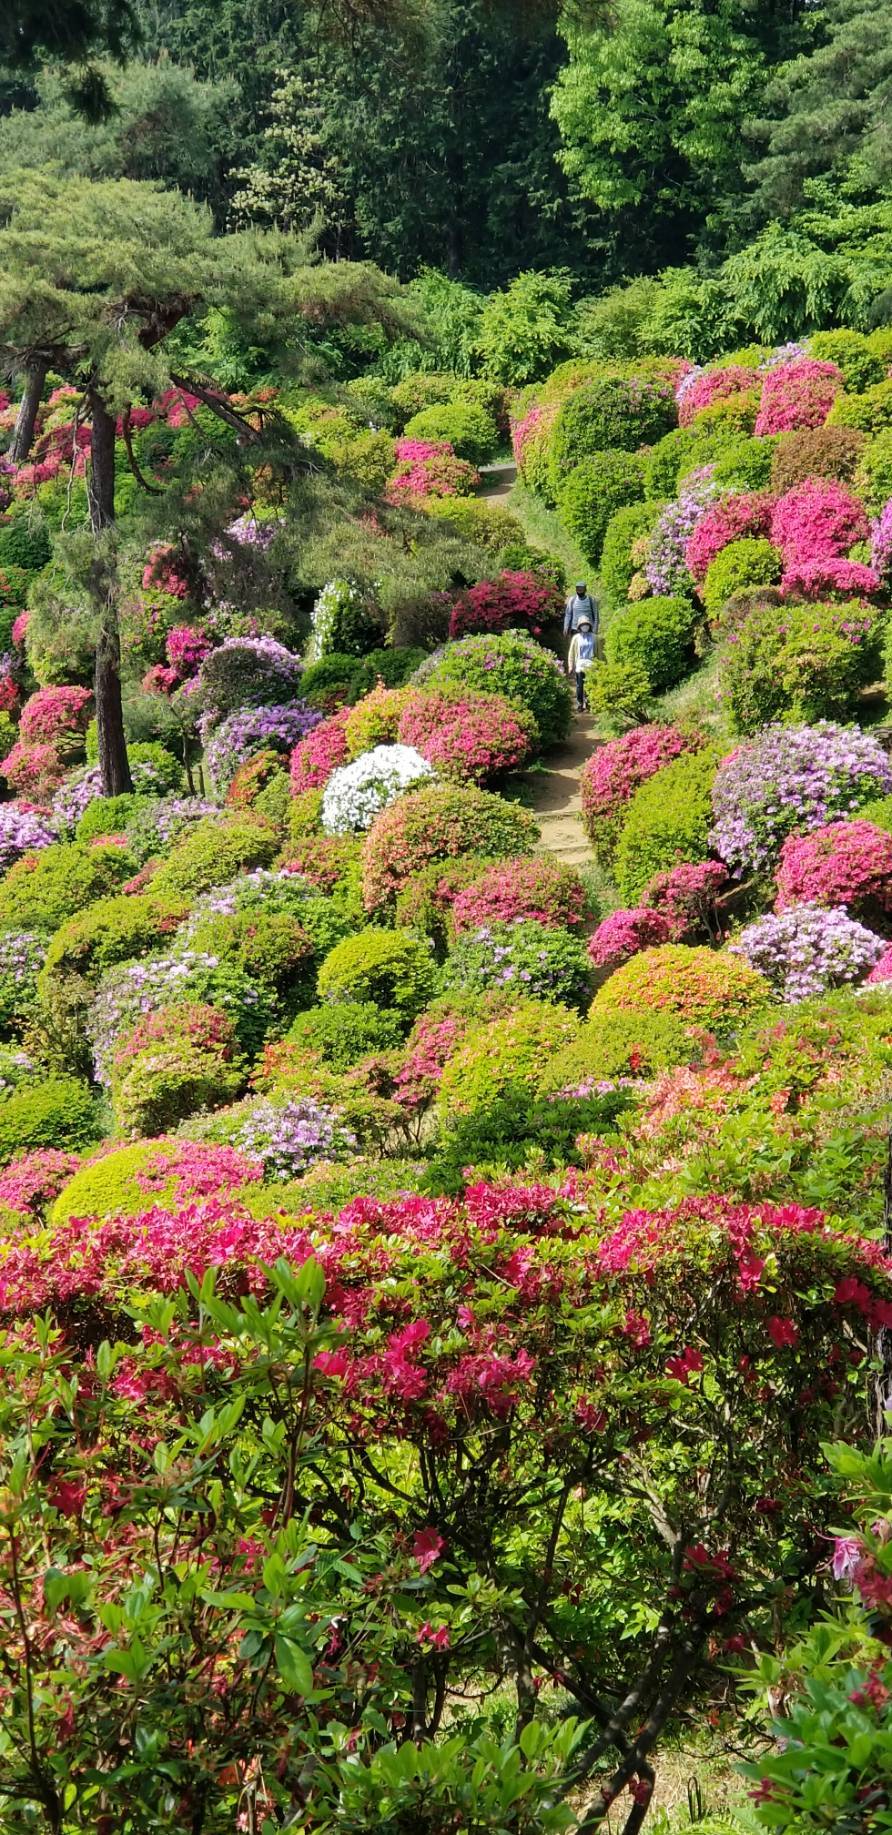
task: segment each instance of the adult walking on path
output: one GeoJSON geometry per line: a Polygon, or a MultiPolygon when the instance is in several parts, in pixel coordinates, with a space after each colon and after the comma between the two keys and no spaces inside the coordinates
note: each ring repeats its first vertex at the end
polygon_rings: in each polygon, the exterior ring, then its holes
{"type": "Polygon", "coordinates": [[[565,602],[563,627],[564,635],[571,639],[578,631],[583,620],[587,620],[591,628],[597,649],[599,626],[599,604],[589,593],[585,580],[576,583],[575,590],[565,602]]]}

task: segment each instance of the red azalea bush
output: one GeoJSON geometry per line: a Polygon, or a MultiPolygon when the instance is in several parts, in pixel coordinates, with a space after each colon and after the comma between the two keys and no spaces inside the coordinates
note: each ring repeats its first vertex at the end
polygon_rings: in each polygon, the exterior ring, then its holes
{"type": "Polygon", "coordinates": [[[32,694],[23,706],[19,728],[19,739],[26,743],[56,745],[65,740],[83,735],[90,720],[93,698],[91,690],[85,687],[69,685],[45,687],[32,694]]]}
{"type": "Polygon", "coordinates": [[[50,744],[28,744],[17,740],[0,764],[0,772],[15,795],[40,803],[48,800],[64,779],[67,768],[55,746],[50,744]]]}
{"type": "Polygon", "coordinates": [[[552,585],[528,571],[503,570],[494,580],[483,580],[468,588],[454,601],[450,617],[449,634],[451,640],[477,633],[497,633],[510,628],[522,628],[538,638],[546,626],[561,616],[564,596],[552,585]]]}
{"type": "Polygon", "coordinates": [[[326,718],[295,746],[290,758],[290,774],[292,794],[298,795],[308,790],[323,788],[334,770],[348,761],[349,754],[345,728],[350,709],[344,708],[326,718]]]}
{"type": "Polygon", "coordinates": [[[537,920],[546,927],[576,929],[584,922],[588,902],[585,886],[575,870],[551,855],[518,858],[494,864],[457,895],[452,906],[452,921],[456,934],[495,921],[537,920]]]}
{"type": "Polygon", "coordinates": [[[445,1066],[476,1022],[470,1003],[448,995],[432,1003],[414,1023],[394,1078],[394,1094],[401,1107],[411,1114],[426,1110],[436,1097],[445,1066]]]}
{"type": "Polygon", "coordinates": [[[664,944],[670,940],[672,933],[669,921],[661,912],[643,907],[616,910],[603,919],[588,942],[589,961],[598,969],[615,969],[644,949],[664,944]]]}
{"type": "Polygon", "coordinates": [[[479,474],[471,462],[458,458],[449,442],[402,439],[396,442],[397,466],[388,483],[386,496],[396,504],[413,497],[446,497],[469,494],[479,483],[479,474]]]}
{"type": "Polygon", "coordinates": [[[790,835],[783,844],[776,874],[777,896],[775,909],[780,912],[792,905],[813,904],[833,908],[843,906],[853,915],[867,918],[892,911],[892,836],[868,820],[834,822],[804,835],[790,835]]]}
{"type": "Polygon", "coordinates": [[[501,695],[466,693],[455,696],[419,691],[408,699],[399,719],[398,742],[415,748],[435,769],[439,775],[465,783],[484,784],[526,763],[536,750],[539,730],[532,715],[501,695]]]}
{"type": "Polygon", "coordinates": [[[755,425],[755,436],[773,435],[796,429],[809,429],[823,426],[832,405],[843,384],[842,373],[834,363],[821,361],[803,356],[771,368],[766,374],[763,382],[758,416],[755,425]]]}
{"type": "Polygon", "coordinates": [[[883,584],[878,574],[869,566],[840,557],[825,557],[820,559],[802,562],[788,568],[781,578],[781,591],[785,596],[813,601],[827,600],[837,594],[844,598],[877,596],[883,589],[883,584]]]}
{"type": "Polygon", "coordinates": [[[771,519],[770,540],[781,551],[787,569],[830,559],[844,558],[855,543],[867,539],[870,525],[863,504],[841,483],[831,480],[809,479],[789,491],[775,503],[771,519]]]}
{"type": "Polygon", "coordinates": [[[581,776],[581,799],[584,826],[598,859],[610,862],[629,802],[638,786],[684,752],[698,749],[703,743],[701,736],[687,734],[670,725],[649,724],[637,728],[599,747],[586,762],[581,776]]]}
{"type": "Polygon", "coordinates": [[[685,550],[685,562],[696,584],[701,585],[715,556],[731,543],[743,537],[766,535],[770,527],[773,499],[765,492],[749,492],[735,495],[714,506],[707,508],[696,524],[685,550]]]}
{"type": "Polygon", "coordinates": [[[356,1835],[388,1818],[424,1835],[462,1824],[532,1831],[572,1799],[576,1819],[620,1803],[637,1831],[654,1788],[659,1729],[722,1677],[744,1637],[771,1646],[780,1524],[789,1570],[810,1572],[839,1506],[833,1484],[821,1482],[821,1441],[858,1429],[875,1331],[892,1321],[890,1265],[877,1244],[832,1231],[817,1210],[700,1198],[660,1212],[632,1211],[606,1233],[579,1181],[568,1189],[480,1183],[456,1199],[355,1199],[335,1219],[260,1218],[221,1197],[43,1233],[11,1230],[0,1275],[6,1378],[0,1388],[0,1433],[22,1451],[4,1499],[0,1607],[8,1674],[3,1721],[16,1757],[16,1800],[35,1829],[53,1830],[54,1804],[82,1799],[91,1826],[254,1828],[305,1821],[308,1777],[315,1816],[356,1835]],[[453,1738],[471,1687],[504,1690],[527,1730],[522,1743],[453,1738]],[[590,1701],[634,1702],[635,1738],[618,1747],[590,1736],[590,1701]],[[603,1585],[604,1524],[624,1585],[620,1599],[603,1585]],[[553,1677],[584,1730],[566,1730],[549,1692],[553,1677]],[[653,1663],[653,1631],[628,1637],[630,1600],[637,1624],[659,1627],[661,1663],[653,1663]],[[34,1331],[34,1313],[54,1314],[57,1334],[34,1331]],[[506,1642],[504,1600],[510,1593],[512,1639],[506,1642]]]}
{"type": "Polygon", "coordinates": [[[743,393],[757,386],[759,379],[758,372],[745,366],[732,364],[702,371],[689,381],[685,380],[678,392],[678,418],[680,427],[689,427],[701,412],[718,401],[743,393]]]}

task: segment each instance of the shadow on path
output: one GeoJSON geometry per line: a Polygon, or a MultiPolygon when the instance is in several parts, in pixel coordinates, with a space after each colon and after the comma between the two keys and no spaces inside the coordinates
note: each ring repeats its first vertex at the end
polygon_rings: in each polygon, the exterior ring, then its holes
{"type": "Polygon", "coordinates": [[[579,866],[592,862],[592,852],[581,821],[580,777],[583,766],[599,742],[593,736],[593,722],[590,714],[578,715],[574,713],[572,729],[567,741],[546,754],[544,771],[519,775],[519,781],[526,785],[528,805],[534,812],[541,828],[541,848],[553,853],[569,864],[579,866]]]}

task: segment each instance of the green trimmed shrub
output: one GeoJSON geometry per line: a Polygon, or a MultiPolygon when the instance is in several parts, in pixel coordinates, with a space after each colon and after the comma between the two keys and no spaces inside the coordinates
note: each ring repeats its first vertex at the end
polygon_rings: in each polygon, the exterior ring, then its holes
{"type": "Polygon", "coordinates": [[[414,415],[405,427],[404,436],[408,440],[448,442],[458,456],[478,466],[492,459],[500,446],[500,435],[495,422],[480,404],[453,400],[448,403],[433,405],[414,415]]]}
{"type": "Polygon", "coordinates": [[[767,488],[771,480],[773,462],[778,441],[775,436],[765,437],[744,437],[727,447],[714,462],[713,480],[720,486],[735,491],[754,491],[767,488]]]}
{"type": "Polygon", "coordinates": [[[36,853],[26,855],[12,866],[0,882],[0,929],[12,928],[50,933],[88,905],[113,893],[134,871],[134,860],[123,847],[75,842],[54,844],[36,853]]]}
{"type": "Polygon", "coordinates": [[[821,427],[794,430],[777,437],[771,468],[770,482],[772,491],[779,497],[810,478],[835,479],[850,483],[866,444],[865,435],[854,428],[826,425],[821,427]]]}
{"type": "Polygon", "coordinates": [[[567,529],[574,537],[587,561],[593,566],[598,566],[608,525],[617,510],[644,497],[644,461],[640,454],[617,451],[602,451],[591,455],[563,479],[558,495],[558,511],[567,529]]]}
{"type": "Polygon", "coordinates": [[[707,570],[701,593],[704,608],[711,623],[718,620],[726,602],[736,593],[749,588],[776,584],[781,580],[783,565],[780,554],[767,538],[746,537],[730,543],[717,554],[707,570]]]}
{"type": "Polygon", "coordinates": [[[631,798],[617,845],[614,874],[623,904],[629,907],[638,906],[647,883],[656,874],[683,863],[698,863],[708,858],[710,829],[712,824],[711,788],[720,755],[716,748],[708,747],[692,753],[684,753],[640,785],[631,798]]]}
{"type": "Polygon", "coordinates": [[[587,1081],[634,1076],[649,1077],[661,1071],[689,1061],[692,1055],[691,1039],[680,1019],[672,1013],[659,1010],[610,1011],[593,1008],[574,1040],[554,1056],[546,1066],[542,1081],[543,1089],[556,1092],[577,1087],[587,1081]]]}
{"type": "Polygon", "coordinates": [[[882,430],[868,441],[861,454],[854,480],[855,489],[863,498],[870,510],[875,513],[879,512],[892,495],[892,427],[882,430]]]}
{"type": "Polygon", "coordinates": [[[892,379],[884,379],[860,393],[841,392],[836,398],[827,419],[827,425],[854,428],[873,436],[892,425],[892,379]]]}
{"type": "Polygon", "coordinates": [[[853,393],[861,393],[884,379],[888,368],[888,359],[884,359],[871,345],[867,335],[854,330],[839,329],[814,333],[809,342],[809,355],[819,361],[831,361],[842,371],[845,389],[853,393]]]}
{"type": "Polygon", "coordinates": [[[416,673],[415,682],[429,692],[469,690],[501,696],[533,715],[544,747],[560,742],[569,732],[572,713],[572,699],[569,685],[557,658],[524,632],[508,631],[493,635],[473,635],[451,643],[424,663],[416,673]]]}
{"type": "Polygon", "coordinates": [[[132,819],[151,799],[133,794],[122,794],[111,798],[99,797],[91,801],[76,825],[75,837],[78,842],[85,842],[123,833],[132,819]]]}
{"type": "Polygon", "coordinates": [[[172,1209],[192,1196],[197,1174],[200,1189],[202,1161],[211,1173],[219,1168],[219,1150],[204,1148],[172,1138],[161,1137],[116,1148],[97,1159],[81,1165],[61,1191],[52,1208],[51,1221],[56,1228],[73,1217],[97,1218],[138,1215],[155,1206],[172,1209]]]}
{"type": "Polygon", "coordinates": [[[653,446],[645,458],[645,488],[648,499],[672,499],[676,494],[679,476],[690,467],[689,454],[692,446],[693,436],[690,429],[676,427],[653,446]]]}
{"type": "Polygon", "coordinates": [[[563,478],[587,457],[609,450],[636,451],[659,440],[678,423],[674,393],[669,385],[633,378],[604,376],[574,391],[560,406],[552,432],[549,455],[552,488],[558,493],[563,478]]]}
{"type": "Polygon", "coordinates": [[[515,1090],[535,1095],[548,1062],[578,1034],[578,1016],[566,1008],[546,1001],[519,1000],[506,1013],[490,1015],[471,1026],[444,1066],[437,1102],[438,1114],[448,1123],[454,1114],[472,1114],[515,1090]]]}
{"type": "Polygon", "coordinates": [[[436,968],[429,944],[411,933],[369,926],[337,944],[326,956],[319,969],[318,990],[320,999],[332,1002],[370,1003],[399,1015],[406,1028],[432,997],[436,983],[436,968]]]}
{"type": "Polygon", "coordinates": [[[446,523],[458,536],[491,555],[498,555],[505,546],[526,542],[523,526],[513,514],[501,504],[488,502],[484,499],[475,499],[452,496],[439,498],[431,497],[424,501],[424,513],[437,521],[446,523]]]}
{"type": "Polygon", "coordinates": [[[301,678],[301,697],[311,706],[325,713],[332,712],[345,705],[351,705],[367,691],[364,658],[332,652],[306,667],[301,678]]]}
{"type": "Polygon", "coordinates": [[[605,652],[608,665],[637,669],[645,675],[652,693],[659,693],[674,687],[694,665],[694,637],[700,616],[691,601],[680,597],[657,596],[629,605],[611,619],[605,638],[605,652]]]}
{"type": "Polygon", "coordinates": [[[454,396],[457,378],[449,372],[417,371],[404,376],[390,391],[390,399],[397,418],[397,429],[403,428],[412,417],[432,406],[448,403],[454,396]]]}
{"type": "Polygon", "coordinates": [[[49,984],[74,976],[86,982],[85,993],[89,997],[89,984],[95,983],[107,969],[116,964],[157,952],[165,937],[172,936],[188,915],[187,903],[159,899],[151,889],[144,895],[119,895],[99,899],[65,921],[53,934],[38,984],[42,998],[49,992],[49,984]]]}
{"type": "Polygon", "coordinates": [[[491,990],[521,992],[531,997],[582,1009],[590,986],[590,969],[584,946],[563,929],[547,929],[536,920],[518,920],[509,923],[489,922],[461,934],[453,943],[442,971],[441,986],[447,993],[481,995],[491,990]]]}
{"type": "Polygon", "coordinates": [[[761,1010],[772,1004],[771,988],[765,977],[733,952],[679,944],[666,944],[642,951],[618,968],[599,989],[593,1004],[593,1012],[637,1009],[670,1014],[685,1026],[725,1036],[755,1018],[761,1010]]]}
{"type": "Polygon", "coordinates": [[[495,794],[470,787],[436,784],[403,796],[379,814],[364,841],[362,851],[362,897],[367,912],[383,909],[390,905],[413,877],[433,861],[452,859],[465,854],[491,859],[534,853],[539,836],[538,824],[529,812],[495,794]]]}
{"type": "Polygon", "coordinates": [[[5,1165],[20,1155],[39,1148],[49,1148],[81,1151],[97,1141],[101,1133],[97,1109],[87,1085],[69,1077],[49,1076],[39,1083],[27,1086],[0,1100],[0,1165],[5,1165]]]}
{"type": "Polygon", "coordinates": [[[290,1042],[319,1056],[327,1066],[336,1071],[347,1070],[370,1053],[388,1051],[399,1046],[405,1034],[404,1015],[378,1006],[374,1001],[346,1001],[320,1005],[298,1015],[286,1035],[290,1042]]]}
{"type": "Polygon", "coordinates": [[[43,520],[34,518],[27,507],[14,509],[5,519],[0,520],[0,569],[17,568],[30,575],[40,572],[51,560],[51,542],[48,530],[43,520]]]}
{"type": "Polygon", "coordinates": [[[599,727],[612,735],[619,735],[634,727],[647,723],[653,716],[653,699],[648,675],[639,663],[614,664],[603,662],[587,676],[586,692],[589,708],[599,727]]]}
{"type": "Polygon", "coordinates": [[[450,932],[450,913],[455,896],[477,880],[489,863],[471,853],[457,858],[433,861],[410,878],[395,901],[395,921],[398,927],[414,930],[428,936],[439,956],[446,954],[450,932]]]}
{"type": "Polygon", "coordinates": [[[152,882],[153,890],[157,895],[182,895],[193,898],[233,879],[242,871],[269,866],[278,849],[278,840],[273,830],[266,824],[244,816],[222,824],[214,819],[202,821],[176,844],[167,859],[163,861],[152,882]]]}
{"type": "Polygon", "coordinates": [[[644,540],[652,531],[662,511],[666,507],[665,500],[647,499],[624,506],[613,515],[605,532],[600,567],[600,580],[604,598],[608,607],[626,606],[631,582],[644,562],[644,540]]]}
{"type": "Polygon", "coordinates": [[[262,983],[270,990],[280,993],[304,980],[309,998],[308,970],[315,954],[314,942],[297,918],[283,911],[248,908],[227,913],[210,914],[199,922],[190,933],[189,949],[231,963],[252,980],[262,983]]]}
{"type": "Polygon", "coordinates": [[[723,676],[723,692],[738,731],[749,734],[779,716],[806,722],[851,718],[857,710],[862,689],[878,677],[881,670],[880,621],[872,618],[857,601],[850,604],[768,604],[750,613],[728,648],[723,676]],[[861,640],[853,643],[846,630],[851,623],[865,628],[861,640]]]}
{"type": "Polygon", "coordinates": [[[232,1101],[245,1086],[246,1066],[237,1049],[235,1027],[226,1015],[208,1006],[186,1004],[160,1008],[137,1026],[124,1048],[123,1061],[117,1058],[113,1092],[114,1113],[121,1132],[132,1137],[163,1134],[198,1110],[213,1109],[232,1101]]]}

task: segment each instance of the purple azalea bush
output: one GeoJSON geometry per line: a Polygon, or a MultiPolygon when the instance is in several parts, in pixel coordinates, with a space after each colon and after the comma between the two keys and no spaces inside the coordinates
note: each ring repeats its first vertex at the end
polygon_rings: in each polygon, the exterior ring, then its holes
{"type": "Polygon", "coordinates": [[[828,909],[803,903],[778,914],[768,914],[746,928],[731,947],[733,952],[744,957],[753,968],[763,973],[784,1002],[797,1002],[823,994],[832,989],[862,981],[887,948],[884,940],[851,918],[842,907],[828,909]]]}
{"type": "Polygon", "coordinates": [[[892,497],[883,507],[872,526],[871,533],[871,567],[884,580],[892,575],[892,497]]]}
{"type": "Polygon", "coordinates": [[[205,747],[204,762],[213,791],[219,799],[224,797],[238,768],[259,752],[271,748],[287,753],[323,719],[323,715],[303,702],[297,701],[290,705],[245,707],[231,714],[211,732],[205,747]]]}
{"type": "Polygon", "coordinates": [[[691,593],[693,584],[685,557],[687,544],[699,520],[719,492],[719,487],[713,481],[713,465],[707,465],[689,474],[676,500],[672,501],[659,517],[649,541],[644,572],[654,595],[670,595],[691,593]]]}
{"type": "Polygon", "coordinates": [[[823,721],[813,726],[767,727],[720,763],[712,790],[713,820],[709,846],[737,876],[770,867],[787,835],[806,832],[853,814],[869,800],[892,793],[892,763],[874,738],[856,729],[823,721]]]}
{"type": "Polygon", "coordinates": [[[254,1103],[249,1114],[233,1131],[232,1144],[263,1164],[265,1178],[270,1181],[285,1181],[299,1177],[318,1161],[344,1159],[357,1150],[356,1137],[343,1126],[336,1112],[309,1099],[271,1098],[254,1103]]]}
{"type": "Polygon", "coordinates": [[[4,873],[24,854],[49,846],[59,838],[54,827],[47,817],[13,803],[0,805],[0,874],[4,873]]]}

